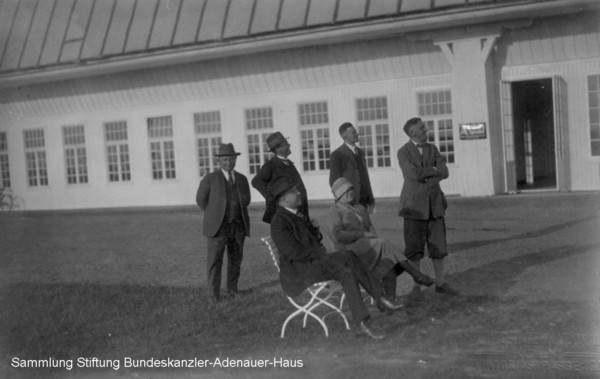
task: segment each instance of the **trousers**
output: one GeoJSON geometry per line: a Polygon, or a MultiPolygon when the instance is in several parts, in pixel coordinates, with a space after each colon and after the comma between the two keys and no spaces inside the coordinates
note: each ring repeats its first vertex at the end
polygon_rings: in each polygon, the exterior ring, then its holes
{"type": "Polygon", "coordinates": [[[222,277],[222,267],[225,249],[227,249],[227,277],[226,284],[228,292],[236,292],[241,269],[241,265],[243,258],[243,249],[245,238],[245,231],[243,223],[240,219],[230,223],[224,221],[216,235],[213,237],[207,237],[207,286],[212,296],[217,300],[220,298],[220,292],[222,277]]]}

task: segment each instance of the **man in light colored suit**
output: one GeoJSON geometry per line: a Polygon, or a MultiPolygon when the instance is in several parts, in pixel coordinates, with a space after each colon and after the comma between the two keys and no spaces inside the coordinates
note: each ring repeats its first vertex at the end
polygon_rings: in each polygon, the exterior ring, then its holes
{"type": "Polygon", "coordinates": [[[354,126],[350,122],[345,122],[339,128],[339,132],[344,141],[342,145],[331,153],[330,160],[330,174],[329,181],[330,187],[340,177],[346,178],[353,186],[358,203],[362,205],[372,214],[375,208],[375,201],[372,190],[366,162],[364,151],[355,144],[359,141],[359,136],[354,126]]]}
{"type": "MultiPolygon", "coordinates": [[[[403,129],[410,139],[405,145],[398,150],[397,156],[404,178],[404,182],[400,197],[400,203],[399,216],[404,218],[405,257],[420,271],[420,261],[424,257],[425,245],[429,256],[432,260],[436,282],[436,292],[453,295],[460,294],[446,282],[444,268],[444,259],[447,255],[446,230],[444,217],[447,206],[446,199],[440,187],[439,182],[449,177],[448,170],[444,160],[436,146],[427,142],[428,134],[427,125],[419,118],[412,118],[406,122],[403,129]]],[[[419,291],[421,287],[415,286],[415,292],[419,291]]]]}
{"type": "Polygon", "coordinates": [[[247,208],[251,199],[248,181],[244,175],[234,170],[237,157],[241,154],[235,151],[233,144],[220,144],[218,152],[215,156],[221,168],[203,177],[196,194],[196,201],[199,207],[204,211],[203,232],[207,239],[207,275],[208,287],[215,301],[220,300],[221,275],[224,252],[227,247],[227,290],[230,295],[235,295],[239,292],[237,287],[243,256],[243,249],[245,237],[250,235],[250,226],[247,208]]]}

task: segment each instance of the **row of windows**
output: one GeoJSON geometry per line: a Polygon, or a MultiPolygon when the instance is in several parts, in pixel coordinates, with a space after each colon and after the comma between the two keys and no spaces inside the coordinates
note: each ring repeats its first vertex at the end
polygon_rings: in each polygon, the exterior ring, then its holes
{"type": "MultiPolygon", "coordinates": [[[[391,148],[387,97],[382,97],[356,99],[356,124],[369,167],[391,167],[391,148]]],[[[299,104],[298,110],[302,164],[304,172],[328,170],[331,147],[328,102],[322,101],[299,104]]],[[[450,90],[418,94],[420,115],[428,124],[430,141],[437,144],[448,163],[454,163],[454,147],[450,90]]],[[[173,124],[171,115],[146,119],[153,180],[173,179],[177,177],[173,136],[173,124]]],[[[273,110],[270,106],[245,110],[245,120],[250,174],[256,174],[260,168],[272,155],[266,144],[267,137],[274,132],[273,110]]],[[[103,123],[108,175],[109,182],[130,181],[132,177],[127,126],[126,121],[113,121],[103,123]]],[[[194,118],[199,175],[203,176],[217,168],[218,164],[214,156],[222,141],[221,115],[219,111],[195,113],[194,118]]],[[[88,184],[88,169],[85,134],[83,124],[62,127],[67,184],[88,184]]],[[[24,130],[24,141],[29,186],[48,186],[44,129],[24,130]]],[[[0,133],[0,167],[3,187],[10,187],[6,133],[0,133]]]]}

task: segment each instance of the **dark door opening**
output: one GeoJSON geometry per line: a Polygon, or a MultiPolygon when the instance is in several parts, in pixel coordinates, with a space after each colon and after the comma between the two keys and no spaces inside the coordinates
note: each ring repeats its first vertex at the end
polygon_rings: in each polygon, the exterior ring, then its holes
{"type": "Polygon", "coordinates": [[[553,98],[552,78],[516,82],[512,82],[512,91],[514,123],[514,141],[517,190],[557,189],[557,185],[553,98]]]}

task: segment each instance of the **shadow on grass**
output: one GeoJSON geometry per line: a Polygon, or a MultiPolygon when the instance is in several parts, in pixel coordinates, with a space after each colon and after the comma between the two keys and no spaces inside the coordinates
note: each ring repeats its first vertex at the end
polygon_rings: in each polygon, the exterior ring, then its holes
{"type": "MultiPolygon", "coordinates": [[[[433,361],[442,351],[467,363],[469,346],[490,346],[481,333],[497,330],[520,332],[528,329],[543,328],[552,322],[559,327],[573,328],[573,320],[578,320],[580,329],[586,321],[584,308],[561,302],[542,302],[533,308],[518,309],[513,300],[501,297],[527,268],[589,252],[597,248],[597,244],[574,248],[564,247],[492,263],[448,276],[449,280],[464,292],[462,297],[449,297],[427,290],[420,302],[407,302],[406,311],[388,317],[370,307],[375,325],[386,330],[389,337],[379,342],[357,339],[345,330],[343,323],[335,317],[328,323],[331,338],[325,338],[320,326],[312,321],[303,331],[299,317],[288,326],[285,339],[278,338],[282,322],[292,310],[280,289],[272,290],[272,280],[246,296],[210,305],[207,295],[197,288],[128,285],[66,284],[44,284],[22,283],[0,287],[0,307],[2,311],[0,322],[0,345],[4,362],[8,362],[14,357],[29,359],[75,359],[79,357],[96,357],[100,359],[121,359],[128,356],[135,359],[209,357],[247,357],[293,351],[296,357],[311,357],[313,364],[322,363],[333,374],[348,375],[348,367],[369,363],[361,358],[388,360],[398,366],[404,358],[408,367],[414,364],[414,356],[427,357],[416,361],[433,361]],[[332,357],[343,363],[331,364],[332,357]]],[[[464,369],[441,359],[433,371],[442,368],[464,374],[464,369]]],[[[423,370],[416,365],[414,370],[423,370]]]]}
{"type": "Polygon", "coordinates": [[[460,251],[508,241],[530,238],[537,238],[572,227],[578,224],[598,218],[599,216],[595,215],[567,222],[562,223],[538,230],[515,235],[510,235],[506,237],[483,240],[478,240],[458,242],[449,244],[448,245],[449,250],[456,252],[460,251]]]}

